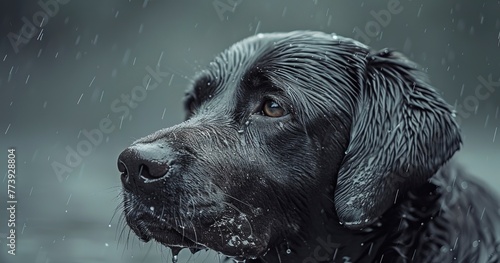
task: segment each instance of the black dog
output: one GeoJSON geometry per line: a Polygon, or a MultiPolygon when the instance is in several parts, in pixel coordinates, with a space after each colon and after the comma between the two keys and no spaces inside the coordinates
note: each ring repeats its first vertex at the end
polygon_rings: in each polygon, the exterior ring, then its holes
{"type": "Polygon", "coordinates": [[[144,241],[155,240],[171,248],[213,249],[226,255],[253,262],[500,262],[500,206],[498,200],[482,187],[472,181],[451,158],[461,145],[459,128],[453,118],[453,112],[414,64],[398,53],[388,50],[375,52],[354,40],[317,32],[298,31],[289,33],[260,34],[237,43],[217,57],[213,63],[196,77],[186,96],[187,118],[185,122],[156,132],[135,142],[119,156],[118,165],[124,190],[124,212],[128,225],[144,241]]]}

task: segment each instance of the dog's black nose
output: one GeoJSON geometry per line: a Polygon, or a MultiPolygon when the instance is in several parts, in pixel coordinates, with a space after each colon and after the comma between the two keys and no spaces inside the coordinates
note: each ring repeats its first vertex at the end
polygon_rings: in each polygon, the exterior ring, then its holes
{"type": "Polygon", "coordinates": [[[122,175],[122,181],[124,185],[137,183],[138,182],[143,182],[147,179],[156,179],[162,177],[168,173],[169,169],[168,161],[169,151],[165,146],[158,144],[136,144],[127,148],[119,155],[118,162],[118,169],[122,175]]]}

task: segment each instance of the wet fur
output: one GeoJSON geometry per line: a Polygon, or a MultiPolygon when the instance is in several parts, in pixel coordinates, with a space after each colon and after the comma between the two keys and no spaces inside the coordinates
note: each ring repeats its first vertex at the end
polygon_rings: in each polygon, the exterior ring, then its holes
{"type": "Polygon", "coordinates": [[[375,51],[353,40],[319,32],[297,31],[254,36],[237,43],[219,55],[209,67],[196,76],[186,96],[187,117],[185,122],[156,132],[137,141],[121,155],[119,162],[129,166],[153,155],[156,163],[168,164],[168,173],[152,183],[129,169],[122,177],[124,184],[124,209],[127,222],[137,235],[146,241],[154,239],[168,247],[210,248],[235,257],[246,258],[249,262],[499,262],[500,209],[498,199],[477,183],[451,158],[460,147],[461,141],[459,128],[454,121],[452,109],[429,84],[427,78],[414,64],[399,53],[389,50],[375,51]],[[270,98],[277,101],[288,111],[289,115],[277,119],[264,116],[258,110],[264,100],[270,98]]]}

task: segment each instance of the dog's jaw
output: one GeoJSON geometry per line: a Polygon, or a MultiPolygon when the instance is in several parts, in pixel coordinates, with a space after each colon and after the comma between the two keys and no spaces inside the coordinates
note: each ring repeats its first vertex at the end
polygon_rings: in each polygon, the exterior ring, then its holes
{"type": "Polygon", "coordinates": [[[242,258],[256,258],[265,253],[269,245],[269,240],[271,236],[270,228],[262,227],[258,232],[254,232],[251,221],[254,221],[254,215],[249,215],[231,210],[225,212],[224,215],[212,221],[208,224],[199,220],[195,217],[176,216],[174,220],[170,219],[166,221],[165,217],[142,204],[136,201],[137,197],[134,197],[132,193],[124,191],[124,205],[123,209],[126,221],[133,231],[142,241],[147,242],[154,240],[169,248],[176,250],[187,248],[192,251],[196,251],[204,249],[211,249],[219,252],[227,256],[242,258]]]}

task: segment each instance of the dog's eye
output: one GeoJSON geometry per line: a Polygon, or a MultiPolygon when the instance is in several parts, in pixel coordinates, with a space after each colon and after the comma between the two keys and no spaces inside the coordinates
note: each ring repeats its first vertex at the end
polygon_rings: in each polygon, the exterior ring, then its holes
{"type": "Polygon", "coordinates": [[[285,115],[286,115],[286,111],[276,102],[272,100],[268,100],[264,103],[262,111],[263,115],[270,117],[281,117],[285,115]]]}

